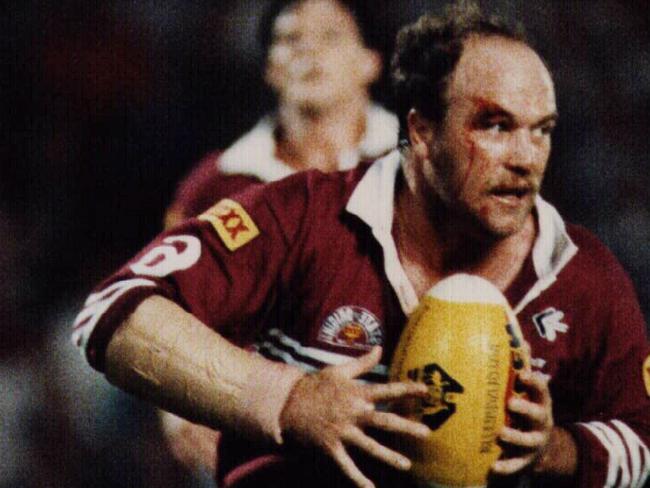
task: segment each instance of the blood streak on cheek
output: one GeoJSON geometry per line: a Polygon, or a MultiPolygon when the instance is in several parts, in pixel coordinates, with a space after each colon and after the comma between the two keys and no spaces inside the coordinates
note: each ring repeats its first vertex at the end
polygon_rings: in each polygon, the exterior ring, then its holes
{"type": "Polygon", "coordinates": [[[476,153],[476,144],[471,138],[469,131],[466,131],[465,136],[465,144],[468,150],[468,163],[465,174],[463,180],[463,187],[466,183],[470,176],[475,165],[476,153]]]}
{"type": "Polygon", "coordinates": [[[464,192],[465,188],[472,173],[475,169],[476,163],[476,143],[472,139],[471,132],[471,128],[467,127],[464,130],[463,142],[467,150],[468,157],[467,164],[465,171],[460,181],[457,193],[457,197],[461,196],[464,192]]]}
{"type": "MultiPolygon", "coordinates": [[[[482,166],[477,159],[477,144],[474,138],[474,121],[469,121],[464,128],[463,141],[467,149],[468,159],[466,168],[458,189],[458,196],[462,195],[468,183],[470,176],[474,173],[480,177],[488,177],[489,161],[484,160],[482,166]]],[[[474,113],[478,114],[486,110],[495,109],[499,109],[494,103],[486,99],[479,97],[473,98],[474,109],[474,113]]],[[[484,206],[480,209],[482,216],[488,212],[488,208],[484,206]]]]}
{"type": "Polygon", "coordinates": [[[489,209],[487,205],[482,205],[479,210],[479,214],[481,218],[485,220],[488,217],[489,213],[489,209]]]}
{"type": "MultiPolygon", "coordinates": [[[[459,187],[457,196],[460,197],[465,191],[471,176],[475,175],[475,180],[488,177],[489,162],[485,160],[481,160],[478,156],[479,149],[477,147],[477,142],[472,138],[471,129],[466,129],[464,140],[464,143],[467,149],[468,159],[467,166],[459,187]]],[[[486,219],[490,211],[487,203],[483,203],[479,209],[479,213],[482,219],[486,219]]]]}

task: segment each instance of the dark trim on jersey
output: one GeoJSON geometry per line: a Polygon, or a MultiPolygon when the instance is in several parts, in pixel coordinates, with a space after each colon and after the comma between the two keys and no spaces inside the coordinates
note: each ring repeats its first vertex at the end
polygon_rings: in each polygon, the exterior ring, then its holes
{"type": "MultiPolygon", "coordinates": [[[[337,365],[350,360],[350,356],[345,355],[322,349],[302,345],[301,343],[285,334],[278,329],[270,329],[259,341],[254,344],[253,349],[268,359],[297,367],[309,373],[315,372],[327,366],[337,365]]],[[[372,383],[385,383],[388,378],[388,366],[379,363],[371,372],[364,375],[359,379],[372,383]]]]}

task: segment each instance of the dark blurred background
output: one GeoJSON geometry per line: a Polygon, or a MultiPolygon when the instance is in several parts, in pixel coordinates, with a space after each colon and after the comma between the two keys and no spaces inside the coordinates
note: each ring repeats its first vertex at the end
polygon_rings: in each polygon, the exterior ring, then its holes
{"type": "MultiPolygon", "coordinates": [[[[178,181],[207,150],[227,146],[273,105],[260,77],[261,59],[254,32],[266,0],[58,0],[15,0],[0,6],[1,113],[0,220],[0,487],[133,487],[210,486],[204,478],[183,474],[162,446],[152,410],[113,389],[85,367],[68,339],[71,320],[91,287],[153,237],[161,228],[162,216],[178,181]]],[[[645,166],[650,147],[650,9],[647,1],[502,1],[481,2],[485,9],[521,19],[554,73],[561,119],[555,135],[552,159],[543,193],[569,219],[591,228],[618,255],[635,282],[646,318],[650,312],[650,174],[645,166]]],[[[377,46],[387,54],[399,26],[447,3],[421,0],[375,0],[373,30],[377,46]]],[[[375,86],[374,95],[380,102],[391,105],[386,81],[375,86]]]]}

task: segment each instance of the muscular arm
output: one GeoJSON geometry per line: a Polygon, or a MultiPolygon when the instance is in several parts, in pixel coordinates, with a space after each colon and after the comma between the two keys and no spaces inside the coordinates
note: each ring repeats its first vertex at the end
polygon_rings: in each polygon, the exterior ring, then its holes
{"type": "Polygon", "coordinates": [[[364,356],[307,376],[295,368],[272,362],[234,346],[169,300],[158,296],[153,296],[143,301],[114,334],[108,346],[106,356],[106,376],[115,385],[193,421],[215,428],[234,428],[252,438],[266,438],[282,444],[282,430],[300,444],[316,447],[335,460],[343,472],[360,487],[372,487],[373,483],[364,476],[347,453],[346,445],[355,445],[384,462],[400,469],[410,469],[410,461],[402,455],[383,446],[365,434],[363,428],[372,427],[413,436],[426,437],[430,432],[424,425],[404,419],[396,415],[375,411],[375,403],[426,393],[426,386],[414,383],[393,383],[385,385],[366,385],[356,381],[356,377],[370,370],[380,361],[381,349],[377,348],[364,356]],[[321,404],[327,408],[314,408],[314,404],[321,404]]]}
{"type": "Polygon", "coordinates": [[[216,428],[235,428],[257,438],[261,437],[281,442],[279,416],[290,390],[303,373],[295,368],[270,361],[236,347],[169,300],[158,296],[153,296],[143,301],[134,312],[117,330],[109,343],[106,355],[106,376],[116,386],[191,420],[216,428]]]}

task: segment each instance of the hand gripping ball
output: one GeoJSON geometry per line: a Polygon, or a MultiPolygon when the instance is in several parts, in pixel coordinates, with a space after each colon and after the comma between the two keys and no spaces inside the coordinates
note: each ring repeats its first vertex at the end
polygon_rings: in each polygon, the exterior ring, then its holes
{"type": "Polygon", "coordinates": [[[491,465],[500,457],[501,449],[495,440],[499,430],[511,422],[506,410],[506,401],[514,394],[516,371],[529,367],[529,359],[522,345],[522,336],[516,318],[503,294],[486,279],[466,274],[457,274],[441,281],[428,292],[409,319],[395,351],[390,373],[392,382],[409,380],[427,383],[429,392],[425,398],[406,400],[395,406],[395,410],[406,417],[420,420],[431,428],[432,432],[426,440],[412,442],[400,447],[413,461],[412,474],[425,487],[477,487],[486,485],[491,465]]]}

